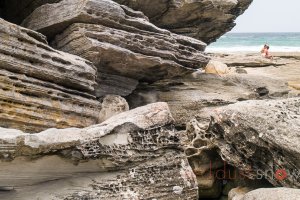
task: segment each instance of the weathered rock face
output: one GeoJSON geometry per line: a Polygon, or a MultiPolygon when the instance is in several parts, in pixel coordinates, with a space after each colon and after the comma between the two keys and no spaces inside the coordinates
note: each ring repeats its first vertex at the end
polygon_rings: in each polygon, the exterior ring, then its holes
{"type": "Polygon", "coordinates": [[[298,200],[300,195],[300,191],[299,189],[283,188],[263,188],[259,189],[249,192],[242,196],[230,198],[229,200],[268,200],[270,199],[270,195],[272,195],[272,199],[277,200],[287,200],[285,199],[294,200],[298,200]]]}
{"type": "Polygon", "coordinates": [[[252,0],[192,0],[188,1],[182,0],[173,0],[169,1],[165,0],[114,0],[117,2],[128,6],[136,10],[142,11],[145,15],[149,17],[150,21],[159,27],[167,29],[175,33],[190,36],[201,40],[207,43],[213,42],[221,36],[232,29],[235,25],[234,20],[245,11],[252,2],[252,0]]]}
{"type": "Polygon", "coordinates": [[[79,57],[55,50],[48,46],[43,35],[27,29],[8,23],[0,18],[0,84],[0,100],[1,104],[0,111],[0,126],[3,127],[15,128],[30,132],[40,131],[53,127],[61,128],[72,127],[85,127],[97,123],[101,106],[100,102],[96,101],[93,95],[96,75],[96,69],[90,62],[79,57]]]}
{"type": "Polygon", "coordinates": [[[299,138],[299,132],[300,122],[299,118],[300,98],[289,98],[291,99],[279,100],[251,101],[242,102],[217,109],[210,113],[211,119],[209,124],[194,120],[188,127],[188,132],[194,135],[198,135],[204,145],[217,148],[223,160],[240,169],[244,175],[252,179],[258,179],[264,176],[271,184],[292,187],[299,187],[299,170],[300,165],[299,138]]]}
{"type": "Polygon", "coordinates": [[[222,77],[218,75],[195,73],[186,77],[167,80],[162,80],[150,85],[141,86],[131,95],[127,99],[131,107],[136,107],[159,101],[166,102],[169,104],[172,114],[178,126],[183,126],[196,116],[201,115],[201,110],[206,107],[215,108],[221,106],[235,103],[239,101],[254,99],[259,99],[281,97],[287,95],[289,91],[287,84],[283,81],[281,81],[267,77],[241,74],[230,74],[222,77]]]}
{"type": "Polygon", "coordinates": [[[1,199],[31,199],[35,198],[46,199],[191,199],[197,199],[197,187],[195,177],[180,147],[181,138],[176,131],[172,128],[173,120],[166,103],[156,103],[120,114],[113,117],[101,124],[82,129],[66,129],[62,130],[52,129],[36,134],[27,134],[13,129],[0,129],[1,146],[0,177],[0,188],[8,191],[0,193],[1,199]]]}
{"type": "Polygon", "coordinates": [[[4,15],[7,20],[14,23],[19,24],[38,7],[47,3],[56,3],[60,1],[62,0],[59,0],[14,0],[3,0],[3,5],[5,8],[5,15],[4,15]]]}
{"type": "MultiPolygon", "coordinates": [[[[208,60],[202,53],[205,48],[205,44],[195,39],[170,33],[170,32],[159,28],[148,22],[146,17],[140,12],[134,11],[126,7],[109,0],[91,0],[87,1],[75,0],[64,0],[56,4],[48,4],[38,8],[23,22],[23,26],[46,34],[51,40],[54,47],[67,52],[81,56],[93,62],[100,73],[120,76],[136,80],[151,82],[165,78],[169,78],[191,73],[197,69],[203,67],[207,64],[208,60]]],[[[136,83],[129,84],[127,95],[135,88],[136,83]]],[[[122,85],[115,84],[115,91],[121,91],[122,85]]],[[[102,87],[101,76],[100,79],[100,87],[102,87]]],[[[105,87],[99,91],[106,91],[105,87]]]]}

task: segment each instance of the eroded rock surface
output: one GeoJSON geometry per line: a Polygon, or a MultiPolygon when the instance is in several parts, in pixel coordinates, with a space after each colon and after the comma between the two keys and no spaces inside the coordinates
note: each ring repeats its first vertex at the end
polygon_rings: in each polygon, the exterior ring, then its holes
{"type": "Polygon", "coordinates": [[[102,101],[102,108],[100,112],[99,120],[102,122],[108,119],[113,116],[129,110],[129,106],[126,100],[123,98],[119,96],[115,95],[108,95],[104,97],[102,101]]]}
{"type": "Polygon", "coordinates": [[[289,98],[291,99],[277,100],[246,101],[227,106],[217,109],[209,114],[211,117],[209,124],[198,121],[193,121],[188,127],[188,132],[198,135],[202,142],[207,142],[207,146],[217,148],[223,160],[239,169],[248,177],[252,179],[260,178],[257,176],[264,176],[268,181],[274,185],[290,187],[299,187],[299,179],[298,170],[300,166],[299,139],[299,132],[300,122],[299,118],[300,98],[289,98]]]}
{"type": "Polygon", "coordinates": [[[94,90],[96,71],[95,67],[88,61],[79,57],[55,50],[48,46],[43,35],[33,31],[23,28],[0,19],[0,86],[1,93],[0,98],[1,105],[0,110],[0,126],[10,128],[15,128],[30,132],[42,131],[48,128],[85,127],[97,123],[101,108],[101,104],[93,96],[94,90]]]}
{"type": "Polygon", "coordinates": [[[213,42],[221,36],[232,29],[235,25],[234,20],[245,11],[252,2],[252,0],[192,0],[188,1],[184,0],[173,0],[169,1],[165,0],[114,0],[117,2],[128,6],[136,10],[142,11],[145,15],[149,17],[150,21],[159,27],[167,29],[175,33],[190,36],[201,40],[207,43],[213,42]]]}
{"type": "Polygon", "coordinates": [[[181,147],[181,136],[172,128],[173,120],[166,103],[156,103],[120,114],[109,119],[101,124],[82,129],[52,129],[36,134],[28,134],[12,129],[0,129],[1,146],[0,177],[0,188],[8,190],[0,193],[1,199],[31,199],[35,198],[48,199],[192,199],[197,199],[197,186],[195,177],[185,157],[181,147]]]}
{"type": "Polygon", "coordinates": [[[284,97],[290,92],[286,82],[263,76],[259,76],[243,74],[230,74],[222,77],[214,74],[194,73],[195,74],[180,78],[159,81],[149,85],[142,85],[131,95],[127,98],[131,107],[136,107],[159,101],[167,102],[169,105],[173,116],[178,126],[183,126],[196,116],[201,115],[201,110],[207,107],[214,108],[246,100],[284,97]]]}
{"type": "Polygon", "coordinates": [[[42,5],[49,3],[56,3],[60,1],[62,0],[59,0],[14,0],[2,0],[3,4],[3,8],[4,7],[6,12],[4,14],[5,19],[16,24],[19,24],[37,8],[42,5]]]}
{"type": "MultiPolygon", "coordinates": [[[[119,76],[141,81],[151,82],[165,78],[175,77],[191,73],[197,69],[205,66],[209,59],[201,53],[206,46],[203,42],[187,37],[174,34],[166,30],[161,29],[151,24],[141,12],[137,12],[125,6],[122,6],[110,0],[91,0],[87,1],[75,0],[64,0],[56,4],[47,4],[36,9],[22,24],[29,28],[43,33],[51,39],[54,47],[67,52],[81,56],[93,62],[100,73],[119,76]]],[[[137,85],[133,82],[124,93],[128,96],[137,85]]],[[[119,85],[114,82],[115,92],[120,92],[122,87],[121,82],[119,85]]],[[[106,83],[102,84],[102,78],[100,77],[99,87],[105,87],[106,83]]],[[[106,91],[106,89],[100,88],[99,91],[106,91]]]]}

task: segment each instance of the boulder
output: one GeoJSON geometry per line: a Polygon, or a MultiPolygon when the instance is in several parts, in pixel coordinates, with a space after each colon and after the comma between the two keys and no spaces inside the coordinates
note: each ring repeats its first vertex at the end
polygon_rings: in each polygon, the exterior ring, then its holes
{"type": "Polygon", "coordinates": [[[100,124],[82,129],[75,128],[63,129],[50,129],[41,133],[29,134],[14,129],[0,129],[1,146],[0,157],[0,187],[2,191],[0,195],[1,199],[82,199],[161,199],[165,200],[178,199],[197,199],[197,188],[196,179],[181,148],[181,138],[178,132],[172,128],[173,120],[166,103],[156,103],[119,114],[100,124]]]}
{"type": "Polygon", "coordinates": [[[167,29],[175,33],[190,36],[201,40],[207,43],[213,42],[221,36],[232,29],[235,25],[234,20],[245,11],[252,2],[252,0],[188,0],[190,1],[182,0],[174,0],[170,1],[162,0],[114,0],[117,2],[133,8],[133,9],[142,11],[145,15],[149,17],[150,21],[159,27],[167,29]]]}
{"type": "Polygon", "coordinates": [[[210,123],[194,120],[188,126],[188,133],[198,135],[202,145],[212,148],[217,148],[222,159],[231,165],[237,167],[243,175],[251,179],[261,179],[265,178],[275,186],[300,187],[299,174],[298,170],[300,166],[299,138],[299,131],[300,123],[299,116],[300,98],[290,98],[282,100],[273,100],[249,101],[241,102],[219,108],[207,113],[211,118],[210,123]]]}
{"type": "Polygon", "coordinates": [[[0,36],[0,105],[0,126],[8,128],[15,128],[29,132],[41,131],[50,128],[85,127],[99,122],[99,113],[101,109],[101,103],[93,96],[94,90],[96,71],[95,67],[88,61],[79,57],[55,50],[48,46],[43,35],[33,31],[23,28],[0,19],[0,27],[1,31],[0,36]]]}
{"type": "Polygon", "coordinates": [[[102,108],[100,112],[99,120],[103,122],[104,121],[112,117],[113,116],[129,110],[129,106],[126,100],[123,98],[119,96],[115,95],[108,95],[104,97],[102,101],[102,108]]]}
{"type": "MultiPolygon", "coordinates": [[[[175,77],[191,73],[197,69],[206,66],[209,59],[202,52],[206,46],[203,42],[187,37],[174,34],[159,28],[150,23],[142,13],[134,11],[125,6],[122,6],[110,0],[90,0],[86,1],[76,0],[64,0],[56,4],[46,4],[36,9],[28,18],[23,21],[22,25],[26,27],[40,32],[46,35],[50,39],[53,46],[58,49],[74,54],[79,55],[93,62],[100,73],[125,77],[139,81],[153,82],[165,78],[175,77]]],[[[121,82],[116,88],[122,88],[121,82]]],[[[126,95],[130,94],[132,90],[129,89],[126,95]]],[[[101,77],[99,86],[102,87],[101,77]]],[[[128,88],[135,88],[133,83],[131,87],[128,88]]]]}
{"type": "Polygon", "coordinates": [[[226,64],[223,63],[218,61],[211,60],[207,65],[205,68],[205,73],[215,74],[220,75],[228,74],[230,71],[226,64]]]}
{"type": "Polygon", "coordinates": [[[254,190],[245,194],[241,200],[268,200],[270,199],[270,195],[272,196],[272,200],[287,200],[285,199],[294,200],[298,200],[300,195],[300,191],[299,189],[285,188],[262,188],[260,189],[254,190]]]}
{"type": "Polygon", "coordinates": [[[13,23],[18,24],[19,24],[37,8],[42,5],[49,3],[56,3],[60,1],[62,0],[59,0],[14,0],[3,0],[4,5],[5,9],[5,19],[13,23]]]}

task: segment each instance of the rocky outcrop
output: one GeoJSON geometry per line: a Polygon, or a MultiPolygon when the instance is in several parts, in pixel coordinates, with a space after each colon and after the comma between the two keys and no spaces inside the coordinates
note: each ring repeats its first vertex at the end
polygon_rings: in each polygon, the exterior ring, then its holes
{"type": "Polygon", "coordinates": [[[289,98],[291,99],[279,100],[251,101],[242,102],[217,109],[209,114],[211,117],[209,124],[197,120],[188,125],[188,132],[193,135],[197,135],[200,140],[203,147],[217,148],[223,160],[241,170],[244,175],[252,179],[259,179],[265,177],[268,181],[274,185],[290,187],[299,187],[299,160],[300,156],[299,149],[299,126],[300,128],[299,114],[300,98],[289,98]]]}
{"type": "Polygon", "coordinates": [[[1,155],[0,187],[2,191],[0,195],[1,199],[72,199],[192,199],[197,199],[197,187],[194,175],[187,161],[181,148],[181,136],[172,128],[173,120],[166,103],[156,103],[120,114],[109,119],[101,124],[82,129],[73,128],[60,130],[52,129],[36,134],[27,134],[20,131],[9,129],[0,129],[1,146],[0,157],[1,155]]]}
{"type": "Polygon", "coordinates": [[[98,123],[99,113],[101,109],[101,104],[97,101],[93,95],[96,75],[96,69],[90,62],[79,57],[55,50],[48,46],[43,35],[7,22],[0,18],[0,36],[1,40],[0,47],[0,101],[1,105],[0,110],[0,127],[15,128],[30,132],[40,131],[54,127],[60,128],[73,127],[85,127],[93,124],[98,123]]]}
{"type": "MultiPolygon", "coordinates": [[[[197,69],[205,66],[209,59],[202,54],[205,44],[197,40],[183,36],[173,34],[168,31],[158,28],[150,23],[142,13],[134,11],[126,7],[109,0],[102,0],[98,1],[92,0],[86,1],[74,0],[64,0],[56,4],[47,4],[37,9],[23,22],[23,26],[43,33],[51,39],[54,47],[67,52],[81,56],[93,62],[100,73],[116,75],[141,81],[151,82],[165,78],[169,78],[191,73],[197,69]]],[[[132,84],[132,89],[136,84],[132,84]]],[[[99,78],[101,87],[101,78],[99,78]]]]}
{"type": "Polygon", "coordinates": [[[161,28],[167,29],[175,33],[190,36],[201,40],[207,43],[213,42],[221,36],[232,29],[235,25],[234,20],[245,11],[252,2],[252,0],[193,0],[189,1],[181,0],[164,1],[156,0],[114,0],[117,2],[128,6],[136,10],[142,11],[145,15],[149,17],[150,21],[161,28]]]}
{"type": "Polygon", "coordinates": [[[196,73],[185,77],[168,80],[162,80],[150,85],[142,85],[133,93],[127,99],[131,107],[136,107],[159,101],[167,102],[169,104],[172,114],[175,119],[177,126],[185,127],[185,124],[196,116],[200,116],[203,114],[201,110],[207,107],[214,108],[242,101],[253,99],[260,99],[282,97],[287,95],[289,91],[287,84],[283,81],[263,76],[259,76],[243,74],[229,74],[225,76],[220,76],[212,74],[196,73]]]}
{"type": "Polygon", "coordinates": [[[2,0],[3,4],[3,7],[5,7],[5,19],[16,24],[19,24],[37,8],[42,5],[46,4],[47,3],[56,3],[62,0],[21,0],[23,1],[17,0],[2,0]]]}

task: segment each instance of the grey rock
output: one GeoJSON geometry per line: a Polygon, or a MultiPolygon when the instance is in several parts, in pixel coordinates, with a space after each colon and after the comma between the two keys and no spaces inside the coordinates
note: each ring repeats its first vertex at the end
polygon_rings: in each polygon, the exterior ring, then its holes
{"type": "Polygon", "coordinates": [[[103,97],[107,95],[114,95],[127,96],[133,92],[136,88],[138,86],[139,82],[138,80],[122,76],[105,73],[101,72],[100,74],[99,72],[96,81],[98,83],[95,87],[95,95],[98,97],[103,97]]]}
{"type": "MultiPolygon", "coordinates": [[[[75,0],[64,0],[56,4],[47,4],[36,9],[22,24],[26,27],[44,33],[52,40],[52,45],[56,48],[74,54],[79,55],[93,62],[98,69],[99,73],[121,76],[140,81],[152,82],[160,79],[180,76],[194,72],[197,69],[205,66],[209,60],[202,52],[205,48],[205,44],[195,39],[174,34],[159,28],[150,23],[142,13],[134,11],[126,7],[109,0],[91,0],[87,1],[75,0]]],[[[128,91],[124,93],[128,95],[134,84],[130,84],[128,91]]],[[[100,91],[106,91],[105,87],[101,88],[102,82],[99,81],[100,91]]],[[[115,85],[116,91],[123,85],[115,85]]]]}
{"type": "Polygon", "coordinates": [[[251,179],[261,179],[265,177],[269,182],[276,186],[299,187],[300,183],[298,174],[298,170],[300,166],[299,138],[299,132],[300,122],[299,118],[300,110],[300,98],[288,98],[290,99],[278,100],[245,101],[219,108],[207,114],[211,116],[211,121],[207,124],[200,121],[193,121],[188,127],[189,133],[199,134],[200,141],[207,142],[208,146],[217,148],[223,160],[241,170],[244,175],[251,179]]]}
{"type": "Polygon", "coordinates": [[[252,0],[193,0],[189,1],[181,0],[174,0],[170,1],[164,0],[114,0],[117,2],[128,6],[136,10],[139,10],[149,17],[150,21],[159,27],[167,29],[175,33],[190,36],[201,40],[207,43],[213,42],[221,36],[232,29],[235,25],[234,20],[245,11],[252,2],[252,0]]]}
{"type": "Polygon", "coordinates": [[[119,114],[100,124],[82,129],[75,128],[65,129],[50,129],[41,133],[29,134],[14,129],[0,129],[1,146],[0,177],[0,188],[7,188],[6,192],[0,192],[1,199],[99,199],[163,199],[167,200],[176,199],[197,199],[197,188],[196,179],[181,148],[181,138],[178,132],[172,128],[173,119],[166,103],[157,103],[119,114]]]}
{"type": "Polygon", "coordinates": [[[260,189],[254,190],[245,194],[245,196],[240,200],[269,200],[271,195],[272,200],[287,200],[285,199],[294,200],[298,200],[300,196],[300,191],[299,189],[285,188],[262,188],[260,189]]]}
{"type": "Polygon", "coordinates": [[[239,101],[254,99],[274,98],[287,96],[289,89],[285,82],[277,79],[273,79],[269,77],[243,74],[229,74],[225,76],[220,76],[212,74],[195,73],[186,77],[167,80],[162,80],[150,85],[142,85],[133,93],[127,99],[131,107],[136,107],[150,103],[161,101],[166,102],[169,104],[172,114],[175,119],[178,126],[183,126],[196,116],[201,115],[201,110],[208,107],[212,108],[235,103],[239,101]]]}
{"type": "Polygon", "coordinates": [[[126,100],[123,98],[119,96],[115,95],[108,95],[104,97],[102,101],[102,108],[100,112],[99,120],[102,122],[112,117],[113,116],[129,110],[129,106],[126,100]]]}
{"type": "Polygon", "coordinates": [[[14,0],[3,0],[3,6],[5,9],[5,16],[4,14],[5,19],[13,23],[18,24],[19,24],[37,8],[42,5],[43,5],[47,3],[56,3],[60,1],[60,0],[14,0]]]}
{"type": "Polygon", "coordinates": [[[244,187],[236,187],[238,188],[234,188],[231,190],[230,191],[228,195],[228,200],[242,200],[245,195],[246,194],[252,190],[253,190],[252,188],[244,187]]]}

